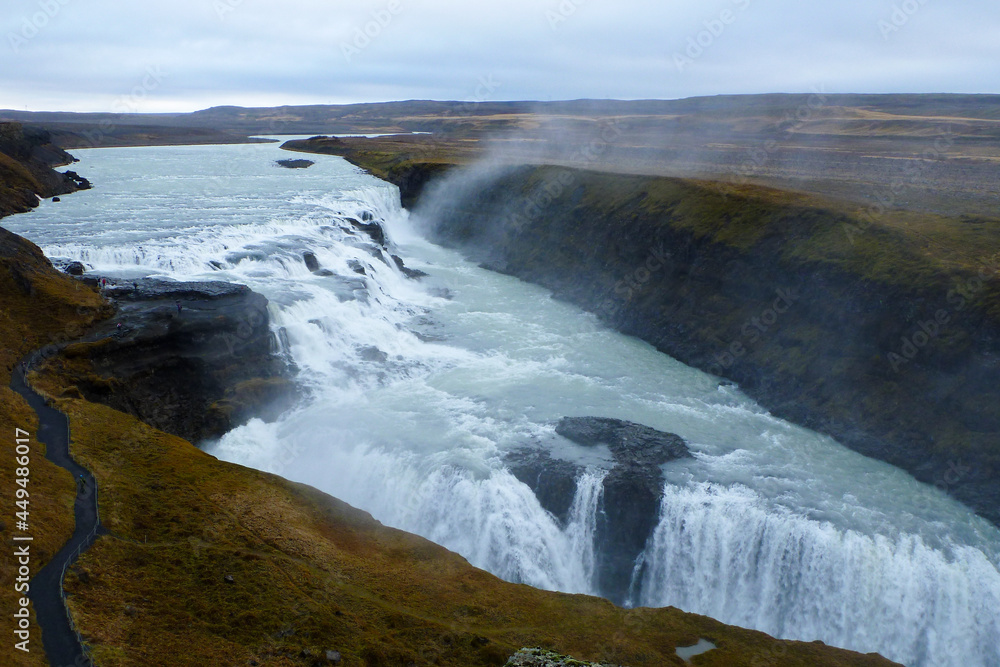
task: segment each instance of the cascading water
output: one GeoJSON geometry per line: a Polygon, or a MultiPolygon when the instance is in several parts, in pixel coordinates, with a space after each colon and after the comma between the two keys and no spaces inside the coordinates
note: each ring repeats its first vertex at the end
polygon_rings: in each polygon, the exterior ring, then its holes
{"type": "Polygon", "coordinates": [[[860,651],[875,652],[896,641],[893,658],[907,664],[998,664],[998,644],[977,642],[976,637],[1000,637],[1000,591],[986,582],[996,582],[996,567],[981,551],[956,544],[934,549],[916,534],[866,535],[787,511],[773,511],[754,491],[745,487],[701,483],[683,487],[668,487],[662,505],[661,520],[647,548],[641,604],[648,606],[674,605],[779,636],[821,640],[833,645],[849,645],[860,651]]]}
{"type": "Polygon", "coordinates": [[[891,467],[854,454],[829,439],[772,417],[737,391],[602,326],[595,318],[549,298],[545,291],[484,270],[422,239],[411,227],[394,188],[363,174],[338,158],[317,156],[314,168],[291,171],[272,166],[283,154],[272,145],[80,150],[81,170],[97,187],[3,222],[39,244],[50,256],[83,261],[96,272],[125,279],[149,275],[176,279],[227,280],[246,284],[268,297],[275,336],[296,365],[307,399],[275,423],[252,422],[205,446],[218,456],[309,483],[369,512],[382,522],[426,536],[506,579],[569,592],[594,593],[596,528],[602,505],[602,482],[611,458],[558,437],[553,426],[563,416],[603,416],[629,420],[684,437],[696,457],[668,464],[660,519],[637,568],[631,600],[642,605],[671,605],[782,636],[872,651],[911,665],[1000,665],[1000,532],[939,492],[891,467]],[[541,448],[583,470],[564,521],[550,515],[504,465],[506,453],[525,446],[541,448]],[[385,252],[354,224],[370,217],[383,223],[395,245],[385,252]],[[431,275],[419,282],[402,275],[389,251],[431,275]],[[303,258],[312,252],[322,271],[310,271],[303,258]]]}

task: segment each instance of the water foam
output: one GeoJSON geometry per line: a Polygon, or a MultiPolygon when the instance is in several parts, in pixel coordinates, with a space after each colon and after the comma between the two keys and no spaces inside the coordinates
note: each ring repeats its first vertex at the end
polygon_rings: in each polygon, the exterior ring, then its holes
{"type": "Polygon", "coordinates": [[[53,256],[81,260],[103,273],[240,281],[269,297],[272,324],[309,398],[276,423],[250,422],[211,447],[220,457],[312,484],[372,513],[378,520],[434,540],[503,578],[557,591],[593,592],[595,536],[604,472],[592,468],[580,477],[568,521],[563,527],[501,463],[505,448],[552,441],[552,421],[570,413],[620,416],[679,433],[690,441],[697,458],[670,468],[660,520],[647,548],[634,595],[639,605],[671,605],[782,636],[882,653],[910,665],[988,667],[1000,664],[1000,576],[997,569],[998,533],[946,498],[934,496],[914,481],[772,417],[737,393],[637,343],[603,330],[595,321],[515,280],[487,273],[420,239],[399,204],[398,191],[325,156],[305,174],[267,168],[253,161],[268,147],[213,147],[204,149],[86,151],[81,171],[100,175],[101,188],[9,220],[53,256]],[[385,254],[367,247],[348,219],[380,219],[409,262],[434,273],[429,282],[458,294],[452,302],[405,278],[385,254]],[[114,156],[126,154],[159,164],[156,176],[129,180],[132,169],[115,166],[114,156]],[[198,154],[226,165],[233,177],[184,176],[198,154]],[[339,277],[315,275],[304,265],[305,250],[339,277]]]}

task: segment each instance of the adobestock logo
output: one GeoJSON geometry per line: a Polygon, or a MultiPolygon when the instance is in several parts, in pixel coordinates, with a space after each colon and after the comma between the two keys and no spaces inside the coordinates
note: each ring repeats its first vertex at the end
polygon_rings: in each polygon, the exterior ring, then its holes
{"type": "Polygon", "coordinates": [[[675,52],[673,57],[675,66],[680,73],[706,53],[725,33],[728,27],[736,23],[740,13],[746,11],[751,5],[752,0],[731,0],[736,10],[725,8],[716,17],[703,22],[704,29],[695,34],[688,37],[687,46],[683,53],[675,52]]]}
{"type": "Polygon", "coordinates": [[[884,40],[889,40],[892,35],[908,25],[910,21],[930,0],[905,0],[902,3],[893,5],[892,12],[888,18],[879,20],[877,25],[882,35],[884,40]]]}
{"type": "Polygon", "coordinates": [[[777,289],[775,293],[776,297],[771,305],[756,316],[746,320],[740,328],[740,337],[729,344],[722,353],[715,355],[715,362],[709,367],[709,372],[715,375],[722,376],[742,358],[751,352],[754,346],[761,342],[767,334],[776,328],[784,315],[801,300],[800,294],[793,288],[787,289],[777,289]]]}
{"type": "Polygon", "coordinates": [[[356,26],[353,30],[353,36],[350,42],[341,42],[341,51],[349,64],[374,42],[391,25],[394,20],[404,9],[400,0],[391,0],[385,7],[372,13],[372,19],[361,26],[356,26]]]}
{"type": "Polygon", "coordinates": [[[39,10],[28,16],[24,16],[19,32],[8,32],[8,40],[12,50],[16,54],[20,53],[21,48],[43,31],[66,5],[70,4],[74,0],[41,0],[37,5],[39,10]]]}
{"type": "Polygon", "coordinates": [[[550,9],[546,11],[545,15],[551,30],[554,32],[558,30],[561,24],[569,20],[587,0],[562,0],[555,10],[550,9]]]}

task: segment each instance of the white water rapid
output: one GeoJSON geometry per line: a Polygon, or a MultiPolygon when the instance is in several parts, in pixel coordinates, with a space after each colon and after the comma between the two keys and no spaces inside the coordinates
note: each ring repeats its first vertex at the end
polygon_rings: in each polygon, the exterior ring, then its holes
{"type": "Polygon", "coordinates": [[[93,272],[125,278],[141,276],[241,282],[268,297],[275,336],[297,367],[308,398],[273,424],[254,420],[205,447],[222,458],[309,483],[369,512],[384,523],[426,536],[505,579],[568,592],[593,593],[595,525],[608,458],[555,436],[554,425],[563,416],[603,416],[629,420],[684,437],[696,457],[669,464],[659,523],[648,543],[636,604],[671,605],[784,637],[871,651],[915,667],[998,667],[1000,657],[1000,532],[942,493],[891,467],[855,454],[828,438],[772,417],[737,390],[602,326],[593,316],[551,299],[544,290],[483,270],[424,239],[399,203],[397,190],[330,156],[315,156],[316,165],[306,170],[281,170],[272,161],[289,155],[270,145],[85,150],[75,168],[96,186],[3,223],[42,246],[50,257],[83,261],[93,272]],[[586,466],[565,526],[543,510],[532,492],[504,468],[503,453],[530,444],[586,466]],[[382,220],[399,257],[430,276],[414,281],[341,227],[345,217],[382,220]],[[332,277],[309,272],[302,258],[310,250],[332,277]]]}

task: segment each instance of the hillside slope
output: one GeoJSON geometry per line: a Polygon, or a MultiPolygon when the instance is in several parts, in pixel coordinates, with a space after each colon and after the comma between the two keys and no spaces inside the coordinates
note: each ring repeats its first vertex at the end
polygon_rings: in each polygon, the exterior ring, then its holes
{"type": "MultiPolygon", "coordinates": [[[[9,388],[10,379],[21,359],[33,350],[77,337],[93,322],[107,313],[97,293],[53,269],[36,246],[0,227],[0,337],[3,341],[0,353],[0,455],[4,463],[0,467],[0,495],[14,505],[15,485],[15,428],[28,432],[30,480],[28,535],[34,538],[31,544],[31,573],[36,575],[73,533],[73,506],[75,486],[70,474],[44,458],[44,446],[37,442],[37,418],[23,398],[9,388]]],[[[0,604],[12,612],[18,608],[14,586],[17,575],[17,563],[14,557],[0,558],[0,604]]],[[[41,637],[32,618],[31,653],[11,656],[12,644],[5,646],[0,653],[19,666],[41,666],[47,664],[41,649],[41,637]]],[[[0,537],[13,553],[13,535],[26,533],[17,531],[12,514],[0,519],[0,537]]]]}

